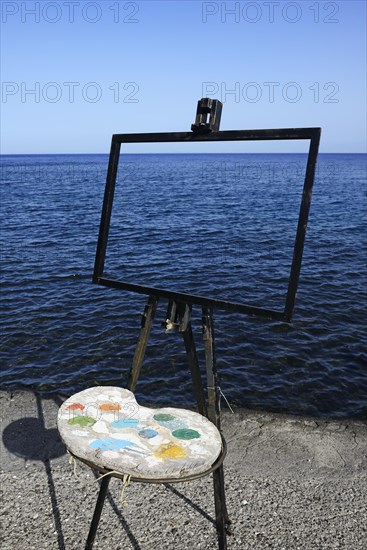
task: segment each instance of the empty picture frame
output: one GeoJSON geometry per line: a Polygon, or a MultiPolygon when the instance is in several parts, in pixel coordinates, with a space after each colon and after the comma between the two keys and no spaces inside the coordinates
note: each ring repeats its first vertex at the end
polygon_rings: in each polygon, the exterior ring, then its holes
{"type": "Polygon", "coordinates": [[[93,282],[107,287],[160,297],[178,302],[197,305],[289,322],[293,313],[300,272],[310,206],[321,132],[321,128],[269,129],[224,131],[218,131],[200,134],[192,132],[159,133],[113,134],[112,139],[100,226],[93,277],[93,282]],[[235,141],[259,141],[261,140],[309,140],[309,149],[297,227],[295,233],[295,239],[285,301],[283,310],[268,309],[254,306],[249,304],[215,298],[208,296],[201,296],[127,282],[122,280],[109,279],[104,276],[104,270],[118,168],[120,156],[121,144],[154,143],[177,143],[235,141]]]}

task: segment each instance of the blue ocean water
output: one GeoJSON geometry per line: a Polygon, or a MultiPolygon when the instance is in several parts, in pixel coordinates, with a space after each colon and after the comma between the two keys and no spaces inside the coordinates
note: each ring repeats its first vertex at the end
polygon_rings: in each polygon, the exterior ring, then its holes
{"type": "MultiPolygon", "coordinates": [[[[108,160],[108,155],[1,156],[1,197],[2,223],[1,240],[2,286],[1,381],[3,390],[30,389],[47,393],[56,391],[69,394],[95,384],[126,384],[146,297],[93,285],[91,281],[108,160]]],[[[124,155],[119,172],[105,272],[112,278],[267,307],[283,309],[307,156],[303,154],[170,154],[124,155]]],[[[366,275],[366,155],[322,154],[319,159],[293,324],[289,325],[216,310],[215,314],[217,363],[222,390],[231,405],[323,417],[367,417],[366,275]]],[[[167,303],[161,302],[137,392],[138,400],[150,403],[192,405],[193,400],[183,344],[178,335],[166,335],[160,325],[165,320],[167,303]]],[[[193,324],[201,364],[203,360],[199,307],[193,310],[193,324]]]]}

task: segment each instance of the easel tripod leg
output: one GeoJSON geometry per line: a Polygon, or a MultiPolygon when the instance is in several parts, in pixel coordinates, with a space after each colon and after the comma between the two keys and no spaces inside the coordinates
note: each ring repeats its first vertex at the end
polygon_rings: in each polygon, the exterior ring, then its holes
{"type": "Polygon", "coordinates": [[[226,507],[225,498],[223,478],[223,471],[221,466],[213,474],[214,490],[215,504],[216,522],[216,526],[218,541],[219,550],[227,550],[227,511],[226,507]]]}
{"type": "Polygon", "coordinates": [[[224,486],[224,477],[223,464],[213,473],[214,489],[215,494],[216,516],[218,518],[220,518],[220,526],[223,519],[224,521],[224,528],[227,535],[231,535],[232,533],[230,529],[231,521],[228,514],[226,503],[225,491],[224,486]],[[217,513],[217,508],[218,510],[219,513],[217,513]]]}
{"type": "Polygon", "coordinates": [[[147,304],[142,317],[140,334],[133,358],[133,362],[128,381],[128,389],[134,392],[135,391],[141,368],[143,362],[148,341],[150,333],[158,303],[158,298],[155,296],[149,296],[147,304]]]}
{"type": "MultiPolygon", "coordinates": [[[[208,417],[216,426],[220,431],[219,391],[218,386],[215,352],[213,314],[211,309],[207,308],[203,308],[203,334],[205,350],[208,391],[208,417]]],[[[230,522],[227,511],[225,494],[223,466],[222,464],[213,474],[215,504],[216,522],[219,550],[227,550],[227,536],[230,532],[228,528],[230,522]]]]}
{"type": "Polygon", "coordinates": [[[92,520],[85,548],[85,550],[92,550],[98,526],[100,520],[101,514],[108,489],[109,484],[111,477],[107,476],[102,478],[100,489],[97,501],[92,520]]]}
{"type": "Polygon", "coordinates": [[[190,322],[185,331],[182,333],[185,347],[188,359],[189,368],[191,373],[193,392],[197,401],[198,406],[198,410],[201,415],[206,416],[207,414],[205,400],[203,390],[202,382],[198,360],[194,339],[191,324],[190,322]]]}

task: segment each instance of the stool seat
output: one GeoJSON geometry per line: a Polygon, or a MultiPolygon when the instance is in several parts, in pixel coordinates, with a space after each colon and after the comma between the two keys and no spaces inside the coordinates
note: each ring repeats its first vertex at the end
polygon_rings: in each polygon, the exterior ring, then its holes
{"type": "Polygon", "coordinates": [[[59,409],[58,420],[58,427],[61,437],[69,451],[75,456],[103,470],[112,470],[138,478],[149,480],[179,479],[203,473],[209,470],[222,452],[222,437],[216,426],[205,417],[189,410],[169,407],[154,409],[139,405],[130,390],[112,386],[97,386],[77,393],[65,401],[59,409]]]}

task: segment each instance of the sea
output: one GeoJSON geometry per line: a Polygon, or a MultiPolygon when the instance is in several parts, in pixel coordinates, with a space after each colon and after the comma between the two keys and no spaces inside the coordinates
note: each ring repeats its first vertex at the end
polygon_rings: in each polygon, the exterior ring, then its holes
{"type": "MultiPolygon", "coordinates": [[[[109,155],[95,155],[1,155],[1,253],[2,275],[1,388],[6,391],[28,390],[47,395],[57,393],[68,395],[94,385],[126,385],[147,296],[91,284],[109,155]]],[[[282,311],[286,293],[307,158],[305,154],[121,154],[105,267],[105,277],[282,311]]],[[[367,419],[367,391],[366,154],[319,154],[298,292],[291,324],[215,309],[214,314],[216,357],[223,409],[240,407],[322,418],[367,419]]],[[[195,405],[183,342],[180,333],[166,334],[163,326],[167,315],[167,301],[160,300],[136,394],[140,404],[191,406],[195,405]]],[[[192,323],[200,364],[204,374],[204,357],[201,326],[201,307],[193,306],[192,323]]]]}

